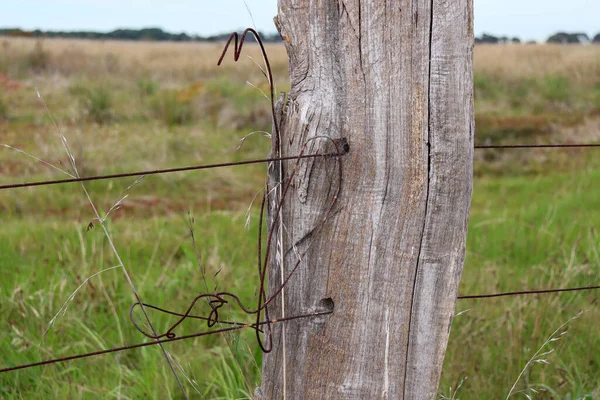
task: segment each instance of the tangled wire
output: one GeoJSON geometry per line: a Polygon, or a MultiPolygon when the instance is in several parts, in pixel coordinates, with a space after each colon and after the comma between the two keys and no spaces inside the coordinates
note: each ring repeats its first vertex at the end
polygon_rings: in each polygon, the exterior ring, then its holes
{"type": "MultiPolygon", "coordinates": [[[[187,319],[197,319],[206,321],[208,328],[212,328],[217,324],[224,324],[237,326],[246,325],[250,326],[255,330],[257,342],[264,353],[272,351],[272,321],[269,317],[269,304],[280,295],[285,286],[301,264],[304,255],[299,256],[295,264],[279,285],[268,297],[265,290],[266,273],[273,240],[273,233],[281,217],[281,210],[300,162],[304,158],[304,154],[308,144],[312,141],[322,139],[330,142],[333,146],[334,152],[322,156],[335,158],[337,164],[338,184],[328,205],[323,216],[311,232],[318,230],[329,218],[336,203],[341,189],[342,175],[341,156],[347,153],[349,149],[347,142],[333,139],[327,136],[315,136],[305,142],[295,160],[290,175],[277,184],[284,186],[280,198],[278,198],[271,223],[269,227],[264,260],[262,256],[262,231],[266,201],[272,190],[267,182],[262,198],[259,221],[259,230],[257,243],[259,288],[256,308],[247,308],[236,294],[225,291],[214,293],[203,293],[196,296],[191,302],[185,312],[179,313],[149,304],[136,302],[131,306],[129,315],[131,321],[138,331],[147,337],[157,340],[165,338],[173,339],[177,336],[175,330],[187,319]],[[171,315],[180,317],[163,334],[152,334],[143,329],[134,317],[134,309],[141,306],[171,315]],[[242,322],[222,320],[219,313],[225,304],[235,304],[246,314],[256,316],[254,325],[242,322]],[[196,315],[191,313],[198,301],[206,301],[210,309],[207,315],[196,315]],[[261,321],[261,317],[264,312],[265,321],[261,321]],[[261,337],[261,333],[265,335],[266,341],[261,337]]],[[[268,80],[270,91],[271,110],[273,119],[274,135],[273,140],[280,141],[280,131],[275,110],[274,87],[270,65],[266,51],[258,33],[253,28],[248,28],[243,33],[240,40],[236,32],[231,34],[219,59],[218,66],[223,61],[230,44],[234,39],[234,61],[238,61],[248,32],[253,34],[261,49],[266,68],[265,76],[268,80]]]]}

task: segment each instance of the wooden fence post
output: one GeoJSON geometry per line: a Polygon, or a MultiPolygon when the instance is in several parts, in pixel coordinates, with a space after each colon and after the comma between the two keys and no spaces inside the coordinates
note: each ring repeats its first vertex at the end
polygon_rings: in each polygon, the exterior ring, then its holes
{"type": "MultiPolygon", "coordinates": [[[[343,158],[343,180],[338,202],[327,222],[316,231],[336,182],[334,158],[304,159],[300,164],[282,210],[281,234],[285,275],[302,255],[302,263],[285,287],[285,316],[298,315],[333,306],[332,315],[296,320],[274,325],[274,350],[264,356],[262,386],[256,390],[257,397],[267,399],[434,399],[437,393],[464,257],[472,185],[473,123],[473,19],[472,0],[381,1],[375,0],[279,0],[276,22],[288,50],[291,89],[281,115],[280,150],[283,156],[297,154],[309,138],[325,135],[334,139],[346,138],[351,150],[343,158]]],[[[273,261],[268,272],[270,292],[280,284],[281,270],[273,261]]],[[[328,140],[312,140],[306,152],[332,151],[328,140]]],[[[281,297],[270,304],[270,318],[282,316],[281,297]]],[[[290,176],[293,160],[282,165],[283,177],[290,176]]]]}

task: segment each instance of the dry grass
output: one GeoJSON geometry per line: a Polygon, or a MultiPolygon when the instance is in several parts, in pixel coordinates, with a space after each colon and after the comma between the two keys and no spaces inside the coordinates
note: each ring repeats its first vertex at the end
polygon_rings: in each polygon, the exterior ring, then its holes
{"type": "Polygon", "coordinates": [[[503,81],[511,81],[553,75],[561,75],[566,76],[580,84],[590,84],[597,85],[600,81],[600,46],[584,46],[542,45],[514,45],[479,45],[475,47],[474,62],[476,74],[487,74],[503,81]]]}
{"type": "MultiPolygon", "coordinates": [[[[52,39],[40,40],[29,38],[2,38],[4,56],[10,70],[22,69],[23,61],[33,62],[33,68],[42,67],[44,71],[65,75],[84,75],[90,77],[106,75],[134,78],[149,76],[165,81],[196,80],[205,79],[224,72],[215,68],[218,57],[223,48],[223,43],[182,43],[160,42],[106,41],[96,41],[69,39],[52,39]]],[[[283,45],[265,44],[276,76],[286,76],[287,58],[283,45]]],[[[249,68],[243,63],[225,62],[225,72],[242,72],[246,78],[252,78],[260,75],[258,68],[249,68]]],[[[262,59],[259,47],[250,39],[245,46],[244,53],[260,63],[262,59]]],[[[230,50],[229,58],[233,59],[233,54],[230,50]]]]}
{"type": "MultiPolygon", "coordinates": [[[[52,111],[62,123],[82,175],[128,171],[262,157],[268,153],[270,143],[259,135],[251,136],[240,151],[235,150],[241,138],[251,131],[269,128],[269,104],[257,90],[244,84],[245,79],[260,86],[265,80],[250,60],[237,64],[230,59],[219,70],[215,66],[223,44],[118,42],[111,41],[0,39],[0,143],[8,143],[53,163],[68,163],[32,87],[39,86],[52,111]]],[[[65,314],[40,348],[36,348],[47,323],[85,278],[116,263],[100,229],[85,230],[92,216],[80,192],[70,185],[0,193],[0,268],[4,273],[0,294],[0,312],[10,328],[0,334],[0,341],[13,344],[3,349],[2,366],[140,341],[126,316],[131,302],[130,291],[114,270],[95,277],[84,285],[65,314]]],[[[593,284],[598,276],[598,247],[600,159],[594,151],[573,150],[565,151],[478,152],[465,271],[460,290],[462,294],[593,284]]],[[[254,261],[256,226],[249,232],[243,231],[244,210],[264,180],[264,166],[149,177],[135,187],[123,207],[113,214],[110,228],[141,293],[149,302],[181,309],[199,289],[202,276],[198,259],[218,276],[221,287],[241,292],[246,303],[254,299],[255,270],[254,261]],[[196,213],[199,257],[194,254],[185,222],[188,210],[196,213]]],[[[590,292],[514,299],[461,301],[456,310],[471,309],[454,320],[442,382],[455,398],[497,398],[506,395],[532,355],[554,329],[582,309],[591,309],[573,327],[547,364],[527,369],[516,389],[527,389],[531,382],[549,385],[544,398],[595,398],[600,390],[598,383],[597,293],[590,292]]],[[[475,47],[477,140],[506,143],[600,141],[600,47],[506,45],[475,47]]],[[[178,393],[157,352],[142,351],[0,377],[0,398],[113,398],[174,398],[178,393]]],[[[209,339],[174,345],[170,349],[211,399],[223,389],[247,388],[228,368],[206,367],[227,346],[223,340],[209,339]]],[[[3,183],[60,177],[56,173],[8,149],[0,153],[0,177],[3,183]]],[[[95,202],[106,211],[133,180],[114,180],[86,184],[95,202]]],[[[270,44],[268,48],[277,81],[285,89],[288,69],[284,47],[270,44]]],[[[238,351],[252,382],[259,355],[238,351]]],[[[244,49],[260,63],[257,46],[244,49]]],[[[156,316],[164,328],[169,319],[156,316]]],[[[188,334],[200,328],[191,323],[188,334]]]]}
{"type": "MultiPolygon", "coordinates": [[[[30,38],[2,38],[4,57],[13,61],[25,58],[41,50],[46,53],[47,68],[51,71],[66,74],[76,73],[91,76],[100,73],[120,74],[125,76],[152,75],[160,78],[193,79],[207,73],[214,76],[216,60],[223,47],[223,43],[190,43],[111,41],[95,41],[72,39],[46,39],[41,41],[30,38]]],[[[474,62],[476,73],[488,74],[503,80],[510,80],[557,74],[571,77],[578,82],[597,84],[600,79],[600,46],[526,45],[514,45],[476,45],[474,62]]],[[[287,64],[287,56],[283,45],[267,43],[266,47],[274,70],[285,75],[287,64]]],[[[250,41],[245,53],[260,62],[261,56],[257,46],[250,41]]],[[[232,64],[230,68],[240,71],[251,72],[245,66],[232,64]]]]}

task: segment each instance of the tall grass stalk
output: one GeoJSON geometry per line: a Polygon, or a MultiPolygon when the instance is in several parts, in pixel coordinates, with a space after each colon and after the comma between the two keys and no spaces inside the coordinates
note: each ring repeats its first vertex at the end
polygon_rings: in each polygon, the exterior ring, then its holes
{"type": "MultiPolygon", "coordinates": [[[[193,248],[195,260],[201,272],[202,279],[206,292],[210,292],[208,282],[206,276],[206,266],[202,261],[196,243],[194,231],[195,218],[188,212],[189,233],[193,248]]],[[[245,375],[233,349],[233,347],[227,335],[224,335],[225,340],[230,353],[234,360],[235,366],[237,370],[234,374],[239,374],[243,379],[245,385],[250,392],[252,389],[251,385],[248,379],[245,375]]],[[[218,325],[222,328],[222,324],[217,321],[218,325]]],[[[220,270],[213,276],[216,277],[220,270]]],[[[249,347],[247,351],[251,354],[249,347]]],[[[223,360],[225,364],[227,363],[223,360]]]]}
{"type": "Polygon", "coordinates": [[[0,122],[1,122],[8,117],[8,106],[6,101],[3,96],[4,95],[0,95],[0,122]]]}
{"type": "MultiPolygon", "coordinates": [[[[157,332],[153,325],[145,308],[138,292],[128,272],[105,224],[105,217],[101,217],[99,212],[88,191],[82,181],[81,186],[87,200],[93,211],[96,220],[102,229],[107,240],[110,248],[118,262],[118,267],[120,267],[127,281],[129,286],[138,302],[146,320],[154,335],[157,336],[157,332]]],[[[72,175],[77,178],[80,178],[74,155],[68,144],[66,137],[62,134],[47,105],[37,88],[36,92],[39,99],[52,123],[68,157],[72,171],[66,175],[72,175]]],[[[185,399],[189,399],[185,390],[176,372],[172,362],[162,343],[158,343],[168,365],[178,384],[185,399]]],[[[116,208],[114,205],[111,210],[116,208]]]]}
{"type": "Polygon", "coordinates": [[[59,316],[64,316],[66,312],[69,305],[70,305],[78,291],[84,286],[93,278],[103,273],[120,267],[119,265],[117,266],[109,267],[95,273],[85,279],[71,294],[63,304],[59,310],[48,323],[46,328],[42,335],[44,337],[51,328],[52,328],[59,316]]]}
{"type": "MultiPolygon", "coordinates": [[[[515,392],[516,386],[527,369],[535,363],[550,364],[545,357],[553,352],[554,348],[547,351],[543,351],[545,347],[554,342],[559,340],[567,333],[566,326],[574,320],[580,317],[585,311],[580,311],[580,312],[568,320],[557,328],[546,340],[527,362],[515,381],[506,397],[508,399],[515,394],[522,393],[529,399],[531,399],[530,395],[526,393],[527,389],[515,392]]],[[[535,392],[535,389],[530,389],[535,392]]]]}
{"type": "Polygon", "coordinates": [[[459,400],[457,396],[458,392],[464,383],[467,379],[467,377],[464,377],[458,384],[454,390],[453,389],[452,387],[449,387],[449,391],[447,396],[441,393],[439,395],[439,399],[442,400],[459,400]]]}

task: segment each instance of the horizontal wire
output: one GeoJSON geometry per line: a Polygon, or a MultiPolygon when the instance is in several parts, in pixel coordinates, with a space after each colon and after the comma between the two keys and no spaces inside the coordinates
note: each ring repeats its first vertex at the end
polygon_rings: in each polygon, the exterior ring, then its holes
{"type": "Polygon", "coordinates": [[[333,157],[339,154],[313,154],[297,156],[289,156],[272,158],[248,160],[242,161],[200,165],[174,168],[143,171],[86,177],[43,181],[15,184],[0,185],[0,190],[8,189],[59,184],[90,181],[129,177],[151,175],[178,172],[197,170],[218,168],[243,165],[272,162],[277,161],[294,160],[300,158],[333,157]]]}
{"type": "MultiPolygon", "coordinates": [[[[215,334],[233,331],[256,326],[256,323],[249,323],[231,327],[176,337],[171,339],[165,339],[114,348],[64,357],[60,358],[52,359],[34,363],[26,364],[0,369],[0,373],[3,373],[40,366],[95,356],[155,345],[158,344],[167,343],[215,334]]],[[[257,325],[264,325],[270,323],[286,322],[292,320],[330,314],[333,311],[324,311],[307,314],[276,319],[268,321],[262,321],[257,325]]]]}
{"type": "MultiPolygon", "coordinates": [[[[125,346],[104,350],[86,353],[38,362],[0,369],[0,373],[4,373],[24,369],[51,364],[68,361],[116,352],[150,346],[162,343],[166,343],[215,334],[233,331],[256,326],[255,322],[246,324],[204,332],[181,336],[170,339],[165,339],[125,346]]],[[[543,294],[565,292],[593,290],[600,289],[600,286],[589,286],[582,287],[555,289],[536,290],[508,292],[489,294],[469,295],[458,296],[457,300],[466,299],[474,299],[539,294],[543,294]]],[[[275,323],[310,317],[331,314],[333,311],[326,311],[271,320],[270,323],[275,323]]],[[[268,323],[266,320],[258,324],[263,325],[268,323]]]]}
{"type": "MultiPolygon", "coordinates": [[[[43,181],[19,184],[0,185],[0,190],[8,189],[78,182],[159,174],[225,167],[306,158],[310,158],[330,156],[336,156],[340,154],[313,154],[307,155],[281,157],[202,165],[116,174],[48,181],[43,181]]],[[[160,340],[87,353],[6,368],[0,369],[0,373],[8,372],[89,357],[165,343],[232,331],[257,326],[256,322],[241,325],[167,339],[160,340]]],[[[474,299],[553,293],[592,290],[600,289],[600,285],[583,287],[556,289],[535,290],[508,292],[490,294],[468,295],[458,296],[457,299],[474,299]]],[[[504,149],[527,148],[565,148],[588,147],[600,147],[600,144],[523,144],[519,145],[502,145],[474,146],[475,149],[504,149]]],[[[281,322],[314,316],[332,314],[328,311],[259,322],[258,325],[281,322]]]]}
{"type": "Polygon", "coordinates": [[[532,290],[524,291],[506,292],[490,294],[470,295],[458,296],[457,299],[468,299],[489,298],[511,296],[525,295],[534,294],[541,294],[552,293],[567,292],[578,291],[595,290],[600,289],[600,286],[588,286],[586,287],[564,288],[558,289],[554,289],[532,290]]]}
{"type": "Polygon", "coordinates": [[[473,147],[476,149],[508,149],[531,148],[571,148],[600,147],[600,143],[580,143],[578,144],[527,144],[505,145],[477,145],[473,147]]]}
{"type": "MultiPolygon", "coordinates": [[[[49,185],[109,179],[160,174],[225,167],[269,162],[290,160],[300,158],[311,158],[320,157],[335,156],[338,154],[312,154],[300,156],[290,156],[274,158],[260,159],[212,164],[173,168],[143,171],[86,177],[57,180],[42,181],[27,183],[0,185],[0,190],[49,185]]],[[[516,149],[539,148],[586,148],[600,147],[600,143],[583,143],[579,144],[528,144],[506,145],[476,145],[473,149],[516,149]]]]}

